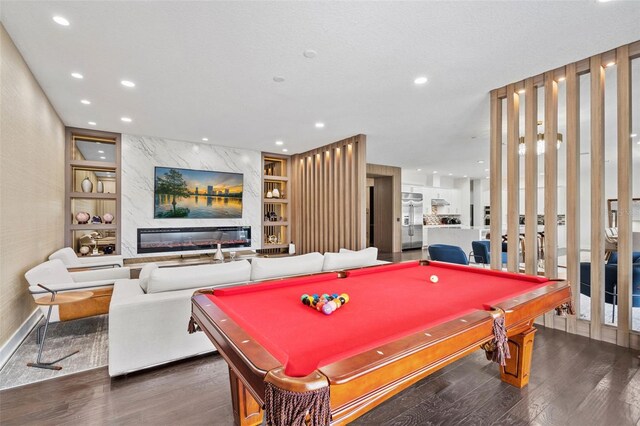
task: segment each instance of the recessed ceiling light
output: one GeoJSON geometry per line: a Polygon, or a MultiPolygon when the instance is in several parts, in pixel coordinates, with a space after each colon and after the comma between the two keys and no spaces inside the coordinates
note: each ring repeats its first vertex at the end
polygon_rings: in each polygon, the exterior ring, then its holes
{"type": "Polygon", "coordinates": [[[563,76],[558,78],[558,82],[560,82],[565,81],[566,77],[563,76]]]}
{"type": "Polygon", "coordinates": [[[487,168],[483,171],[488,172],[491,170],[487,168]]]}
{"type": "Polygon", "coordinates": [[[282,151],[283,152],[288,152],[288,149],[287,148],[283,148],[282,151]]]}
{"type": "Polygon", "coordinates": [[[102,150],[98,150],[98,153],[103,154],[104,154],[104,151],[102,150]]]}
{"type": "Polygon", "coordinates": [[[418,168],[417,171],[422,171],[422,169],[420,168],[418,168]]]}
{"type": "Polygon", "coordinates": [[[324,128],[325,126],[326,125],[322,122],[316,122],[315,125],[316,128],[324,128]]]}
{"type": "Polygon", "coordinates": [[[490,179],[490,176],[486,176],[485,179],[490,179]]]}
{"type": "Polygon", "coordinates": [[[629,137],[633,138],[637,137],[637,134],[635,133],[633,133],[629,135],[631,136],[629,137]]]}
{"type": "Polygon", "coordinates": [[[121,83],[123,86],[128,87],[130,88],[135,87],[135,83],[132,82],[127,80],[122,80],[121,83]]]}
{"type": "Polygon", "coordinates": [[[452,176],[454,174],[452,173],[448,173],[448,176],[452,176]]]}
{"type": "Polygon", "coordinates": [[[274,76],[273,79],[274,82],[281,83],[285,81],[285,78],[281,76],[274,76]]]}
{"type": "Polygon", "coordinates": [[[129,123],[132,122],[132,119],[128,117],[121,117],[121,121],[129,123]]]}
{"type": "Polygon", "coordinates": [[[608,63],[607,62],[606,67],[610,67],[615,65],[615,63],[616,62],[612,61],[608,63]]]}
{"type": "Polygon", "coordinates": [[[524,89],[520,89],[518,92],[518,94],[523,94],[527,91],[524,89]]]}
{"type": "Polygon", "coordinates": [[[104,156],[100,156],[100,160],[101,159],[103,160],[107,158],[104,156]]]}
{"type": "Polygon", "coordinates": [[[285,143],[284,142],[280,140],[276,140],[278,141],[275,141],[275,144],[279,146],[281,146],[285,143]]]}
{"type": "Polygon", "coordinates": [[[428,80],[427,77],[423,76],[419,77],[418,77],[414,80],[414,84],[418,85],[422,85],[427,83],[428,80]]]}
{"type": "Polygon", "coordinates": [[[79,79],[83,79],[83,75],[77,72],[73,72],[72,74],[71,72],[71,76],[74,78],[79,79]]]}
{"type": "Polygon", "coordinates": [[[60,25],[65,26],[69,26],[70,24],[70,22],[65,18],[61,16],[55,16],[54,15],[53,20],[60,25]]]}
{"type": "Polygon", "coordinates": [[[310,59],[314,58],[317,56],[317,52],[314,50],[310,49],[303,51],[303,56],[310,59]]]}
{"type": "Polygon", "coordinates": [[[463,175],[463,178],[467,178],[468,176],[467,175],[463,175]]]}
{"type": "Polygon", "coordinates": [[[97,123],[93,121],[89,121],[88,124],[94,126],[97,124],[97,123]]]}
{"type": "Polygon", "coordinates": [[[433,171],[433,174],[437,174],[439,172],[437,171],[433,171]]]}
{"type": "Polygon", "coordinates": [[[84,99],[80,101],[82,102],[81,103],[86,105],[90,105],[92,103],[88,100],[84,99]]]}
{"type": "Polygon", "coordinates": [[[480,164],[484,164],[484,160],[478,160],[477,163],[480,164]]]}
{"type": "Polygon", "coordinates": [[[208,138],[204,137],[203,136],[202,141],[206,141],[204,142],[208,141],[208,138]]]}

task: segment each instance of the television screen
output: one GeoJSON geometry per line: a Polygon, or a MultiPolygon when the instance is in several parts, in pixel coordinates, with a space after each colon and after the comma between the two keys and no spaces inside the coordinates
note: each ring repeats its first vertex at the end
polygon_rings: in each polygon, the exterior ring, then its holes
{"type": "Polygon", "coordinates": [[[242,218],[243,174],[223,172],[195,170],[165,167],[155,167],[154,218],[206,218],[221,219],[242,218]]]}

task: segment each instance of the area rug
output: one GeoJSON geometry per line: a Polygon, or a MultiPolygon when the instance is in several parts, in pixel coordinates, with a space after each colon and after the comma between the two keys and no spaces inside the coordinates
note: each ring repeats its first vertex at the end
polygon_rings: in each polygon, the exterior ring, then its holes
{"type": "MultiPolygon", "coordinates": [[[[36,342],[36,326],[0,371],[0,390],[64,376],[95,368],[106,366],[108,362],[108,315],[102,315],[71,321],[54,323],[50,324],[42,356],[42,361],[46,362],[57,359],[76,350],[80,352],[56,364],[63,367],[59,371],[28,367],[27,363],[36,361],[38,350],[38,346],[36,342]]],[[[38,325],[45,323],[43,318],[38,325]]]]}

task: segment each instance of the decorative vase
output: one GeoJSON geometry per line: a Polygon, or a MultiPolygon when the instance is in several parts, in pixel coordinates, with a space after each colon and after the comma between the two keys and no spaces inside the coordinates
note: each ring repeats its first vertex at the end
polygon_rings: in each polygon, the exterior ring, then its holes
{"type": "Polygon", "coordinates": [[[289,245],[289,253],[290,255],[294,255],[296,251],[295,249],[295,245],[292,240],[289,245]]]}
{"type": "Polygon", "coordinates": [[[114,247],[110,245],[109,245],[105,247],[104,248],[103,250],[104,254],[113,254],[114,250],[114,247]]]}
{"type": "Polygon", "coordinates": [[[78,212],[75,217],[79,225],[80,224],[87,224],[89,220],[91,217],[89,213],[85,212],[78,212]]]}
{"type": "Polygon", "coordinates": [[[90,250],[91,249],[87,246],[82,246],[80,249],[80,253],[84,256],[88,254],[90,250]]]}
{"type": "Polygon", "coordinates": [[[280,194],[278,189],[276,188],[274,188],[272,192],[273,199],[274,198],[280,198],[280,194]]]}
{"type": "Polygon", "coordinates": [[[221,244],[219,242],[217,245],[217,249],[215,253],[214,258],[217,261],[224,262],[224,256],[221,248],[221,244]]]}
{"type": "Polygon", "coordinates": [[[114,219],[114,216],[110,213],[106,213],[103,215],[103,219],[105,223],[106,224],[111,224],[114,219]]]}
{"type": "Polygon", "coordinates": [[[270,191],[268,191],[266,195],[266,198],[271,199],[269,198],[273,198],[273,193],[270,191]]]}
{"type": "Polygon", "coordinates": [[[81,188],[83,192],[92,192],[93,188],[93,184],[91,180],[87,177],[85,177],[83,181],[81,183],[81,188]]]}
{"type": "Polygon", "coordinates": [[[97,189],[96,192],[99,193],[103,193],[104,191],[104,185],[102,181],[98,181],[97,185],[97,189]]]}
{"type": "Polygon", "coordinates": [[[102,218],[100,216],[96,215],[92,217],[91,222],[94,224],[102,223],[102,218]]]}

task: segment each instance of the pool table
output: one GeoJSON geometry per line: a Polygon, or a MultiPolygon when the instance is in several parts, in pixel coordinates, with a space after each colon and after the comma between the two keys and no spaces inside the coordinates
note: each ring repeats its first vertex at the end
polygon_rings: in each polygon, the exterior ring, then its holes
{"type": "Polygon", "coordinates": [[[532,324],[535,318],[553,309],[570,304],[571,294],[568,282],[539,277],[431,261],[414,261],[343,271],[308,275],[218,289],[198,290],[192,298],[192,316],[188,331],[204,331],[228,364],[235,421],[239,425],[258,425],[266,415],[268,424],[346,424],[427,375],[482,347],[495,358],[500,334],[504,350],[510,351],[510,359],[501,359],[501,380],[521,388],[528,383],[535,329],[532,324]],[[349,294],[349,302],[327,316],[302,303],[300,297],[304,294],[349,294]]]}

